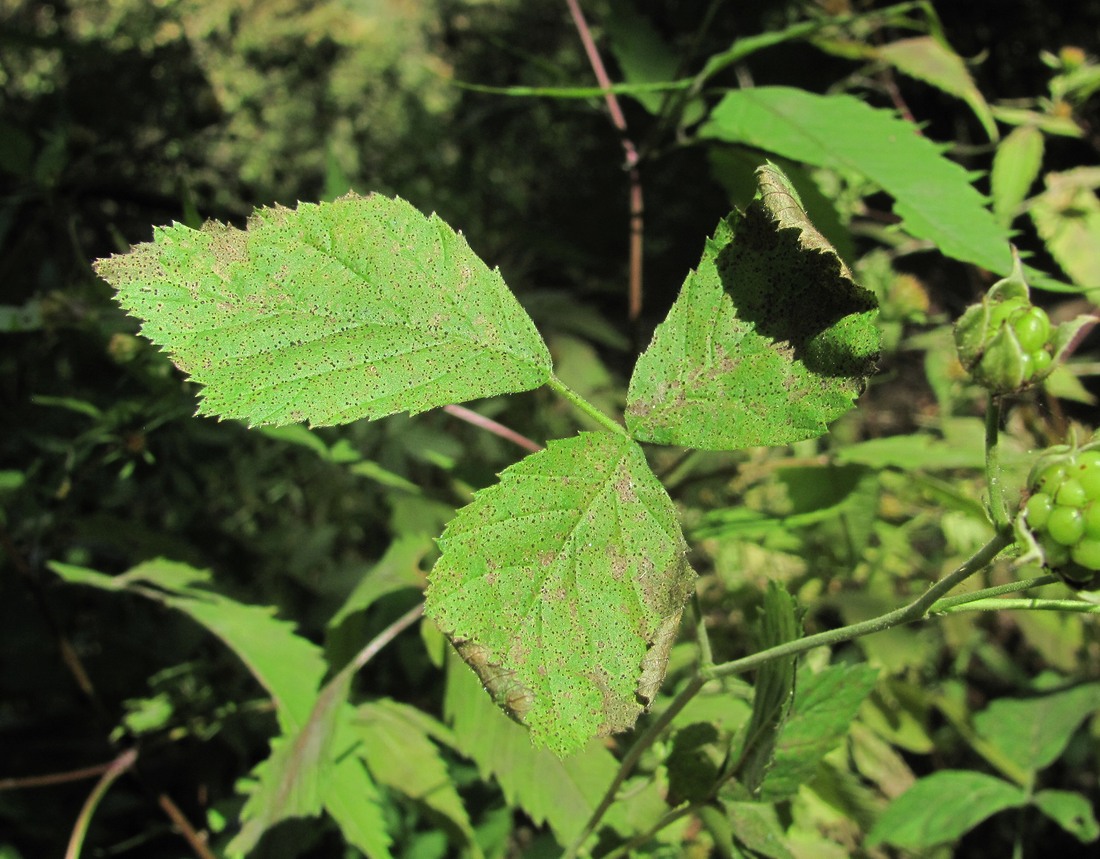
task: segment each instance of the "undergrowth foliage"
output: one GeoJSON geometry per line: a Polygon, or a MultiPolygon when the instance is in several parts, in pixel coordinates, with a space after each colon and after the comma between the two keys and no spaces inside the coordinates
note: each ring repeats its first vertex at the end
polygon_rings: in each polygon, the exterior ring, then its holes
{"type": "MultiPolygon", "coordinates": [[[[1056,829],[1072,845],[1100,839],[1095,799],[1100,676],[1082,655],[1095,652],[1100,579],[1100,441],[1062,415],[1058,400],[1096,403],[1079,378],[1096,371],[1072,360],[1092,325],[1100,275],[1100,179],[1090,167],[1042,173],[1053,138],[1087,139],[1088,123],[1074,118],[1100,86],[1100,67],[1078,50],[1046,55],[1050,91],[1027,102],[988,104],[927,1],[918,0],[858,13],[820,14],[737,39],[700,62],[686,63],[631,2],[611,2],[605,26],[623,83],[615,86],[671,140],[704,150],[727,209],[627,378],[615,382],[588,341],[623,350],[625,338],[595,314],[555,330],[553,316],[583,316],[578,304],[516,290],[447,222],[390,193],[350,193],[333,149],[324,202],[256,208],[243,229],[213,219],[155,228],[151,241],[93,263],[124,311],[199,391],[198,415],[244,422],[240,436],[286,446],[386,488],[372,512],[388,540],[371,570],[353,562],[339,609],[320,618],[321,633],[232,594],[227,580],[171,547],[114,576],[79,551],[50,555],[49,569],[67,584],[151,602],[190,620],[240,662],[262,690],[263,760],[206,809],[206,833],[183,830],[198,857],[264,855],[288,832],[287,855],[336,837],[368,857],[677,856],[707,852],[739,859],[943,854],[993,817],[1018,855],[1056,829]],[[493,430],[530,451],[468,479],[453,472],[443,501],[389,466],[419,444],[405,440],[383,465],[347,441],[356,428],[411,437],[442,407],[476,425],[521,396],[553,413],[545,447],[496,423],[493,430]],[[848,89],[878,80],[900,110],[875,107],[854,94],[752,84],[743,64],[776,46],[800,44],[865,64],[848,89]],[[988,188],[908,116],[894,73],[962,102],[990,165],[988,188]],[[957,326],[899,259],[934,250],[994,285],[958,301],[957,326]],[[879,367],[928,387],[903,410],[913,425],[880,434],[851,420],[857,399],[883,397],[879,367]],[[1018,609],[996,647],[949,616],[1018,609]],[[1045,667],[1033,679],[1004,655],[1009,636],[1045,667]],[[1019,418],[1014,404],[1042,396],[1059,419],[1019,418]],[[1010,245],[1029,223],[1044,263],[1010,245]],[[365,613],[382,607],[390,624],[368,636],[365,613]],[[375,671],[401,677],[380,693],[365,677],[375,671]],[[970,661],[996,679],[967,686],[970,661]],[[951,645],[929,644],[934,627],[951,645]],[[1011,679],[1016,696],[994,696],[1011,679]]],[[[181,718],[186,664],[150,680],[149,696],[130,700],[111,742],[134,742],[103,775],[75,826],[68,855],[78,854],[93,810],[113,782],[181,718]]],[[[504,98],[594,99],[603,87],[474,87],[504,98]]],[[[78,412],[114,433],[130,419],[70,398],[41,396],[35,405],[78,412]]],[[[446,470],[475,449],[448,438],[416,455],[446,470]]],[[[109,348],[121,364],[144,352],[136,336],[116,333],[109,348]]],[[[0,471],[0,494],[19,489],[22,473],[0,471]]],[[[179,377],[145,353],[163,388],[179,377]]],[[[241,714],[226,700],[212,733],[241,714]]],[[[291,477],[255,503],[294,493],[291,477]]],[[[8,326],[33,324],[30,313],[2,316],[8,326]]],[[[212,440],[234,428],[205,426],[212,440]]]]}

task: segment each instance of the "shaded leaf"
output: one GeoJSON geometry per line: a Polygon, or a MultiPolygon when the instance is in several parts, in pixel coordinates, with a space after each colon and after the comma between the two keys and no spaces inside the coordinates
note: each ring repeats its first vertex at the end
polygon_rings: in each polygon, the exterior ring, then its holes
{"type": "Polygon", "coordinates": [[[793,855],[786,845],[786,835],[773,805],[751,802],[726,802],[724,806],[731,822],[734,835],[737,841],[756,855],[770,859],[794,859],[793,855]]]}
{"type": "Polygon", "coordinates": [[[446,819],[478,855],[473,832],[466,810],[437,747],[420,728],[418,724],[426,715],[409,706],[390,700],[380,700],[357,707],[354,728],[361,742],[356,752],[367,765],[376,781],[422,803],[446,819]]]}
{"type": "Polygon", "coordinates": [[[159,559],[140,564],[122,575],[113,577],[68,564],[51,563],[50,568],[67,581],[114,591],[130,591],[155,600],[185,613],[220,639],[237,655],[273,699],[282,730],[289,733],[301,729],[309,717],[326,668],[320,648],[294,633],[292,624],[275,618],[272,608],[238,603],[208,588],[212,583],[211,572],[173,561],[159,559]]]}
{"type": "Polygon", "coordinates": [[[889,805],[873,826],[867,838],[868,848],[883,843],[914,850],[952,842],[989,817],[1000,811],[1026,804],[1027,798],[1024,790],[998,778],[973,771],[943,770],[920,780],[909,790],[889,805]]]}
{"type": "Polygon", "coordinates": [[[1024,770],[1033,773],[1053,763],[1061,755],[1074,733],[1084,720],[1100,709],[1100,683],[1089,683],[1067,690],[1025,699],[1000,699],[993,702],[984,710],[974,716],[974,726],[979,735],[1024,770]]]}
{"type": "Polygon", "coordinates": [[[478,492],[473,503],[459,511],[439,540],[443,554],[431,573],[426,608],[497,700],[531,728],[532,739],[562,755],[582,747],[591,736],[628,729],[656,691],[695,575],[684,559],[686,547],[671,501],[649,467],[639,446],[626,437],[607,433],[585,433],[557,442],[504,471],[498,484],[478,492]]]}
{"type": "Polygon", "coordinates": [[[674,306],[637,363],[629,387],[626,420],[631,433],[639,440],[708,449],[734,449],[757,445],[778,445],[818,436],[826,431],[827,423],[848,411],[874,367],[880,338],[873,322],[874,296],[853,283],[846,267],[806,218],[793,189],[780,171],[769,165],[759,169],[760,195],[743,215],[736,212],[721,223],[705,250],[699,268],[689,275],[674,306]]]}
{"type": "Polygon", "coordinates": [[[424,534],[407,534],[398,537],[388,546],[381,559],[368,571],[364,574],[355,588],[328,622],[330,629],[339,626],[344,619],[357,612],[364,611],[383,596],[405,589],[423,589],[426,579],[418,564],[432,548],[432,540],[424,534]]]}
{"type": "Polygon", "coordinates": [[[205,387],[199,413],[246,420],[253,425],[308,421],[314,425],[335,424],[407,411],[414,413],[442,405],[539,387],[550,377],[550,358],[545,345],[497,271],[490,271],[461,237],[434,215],[426,218],[404,200],[350,195],[331,203],[257,210],[245,232],[211,220],[199,232],[180,225],[156,229],[153,241],[96,263],[97,273],[115,287],[124,309],[143,320],[142,333],[171,353],[174,364],[205,387]]]}
{"type": "MultiPolygon", "coordinates": [[[[757,672],[754,685],[753,710],[742,747],[738,774],[739,780],[750,793],[757,794],[772,763],[780,730],[787,718],[794,697],[796,656],[791,655],[764,663],[757,672]]],[[[795,601],[779,582],[771,581],[765,594],[758,650],[763,650],[792,641],[800,636],[802,631],[795,601]]]]}
{"type": "Polygon", "coordinates": [[[747,144],[810,164],[864,177],[895,197],[895,212],[902,220],[901,227],[917,238],[932,241],[944,254],[1007,276],[1012,267],[1007,234],[985,206],[983,197],[971,186],[966,170],[942,156],[942,148],[920,134],[918,127],[848,95],[823,96],[788,87],[757,87],[727,93],[699,133],[703,137],[747,144]]]}
{"type": "Polygon", "coordinates": [[[963,60],[943,39],[932,36],[920,36],[893,42],[876,49],[875,54],[904,74],[922,81],[966,102],[980,122],[990,140],[997,140],[999,136],[996,124],[989,106],[975,84],[963,60]]]}
{"type": "Polygon", "coordinates": [[[794,794],[800,786],[812,778],[822,758],[845,737],[862,703],[875,686],[877,671],[866,664],[828,666],[817,674],[804,670],[798,675],[798,689],[791,712],[778,739],[773,763],[760,793],[765,800],[777,800],[794,794]]]}
{"type": "Polygon", "coordinates": [[[994,212],[1004,225],[1011,223],[1040,172],[1044,148],[1044,135],[1034,125],[1023,125],[1016,128],[1001,141],[994,156],[991,178],[991,192],[994,212]]]}
{"type": "Polygon", "coordinates": [[[458,749],[474,761],[483,778],[493,777],[500,786],[508,805],[521,807],[537,826],[547,822],[560,844],[569,844],[577,837],[618,769],[618,761],[600,742],[592,740],[584,749],[562,760],[548,750],[533,747],[527,730],[504,715],[485,694],[475,674],[453,655],[448,662],[444,710],[453,727],[458,749]]]}
{"type": "Polygon", "coordinates": [[[1046,816],[1058,823],[1061,827],[1084,843],[1091,843],[1100,838],[1100,824],[1096,819],[1094,806],[1086,796],[1076,792],[1057,790],[1041,790],[1032,797],[1032,804],[1039,808],[1046,816]]]}

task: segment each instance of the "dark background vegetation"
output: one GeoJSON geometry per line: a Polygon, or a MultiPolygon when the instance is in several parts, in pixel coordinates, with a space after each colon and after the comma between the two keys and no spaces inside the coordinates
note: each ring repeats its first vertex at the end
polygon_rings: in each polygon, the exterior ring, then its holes
{"type": "MultiPolygon", "coordinates": [[[[598,356],[612,374],[606,390],[622,390],[636,350],[668,305],[730,199],[710,177],[704,153],[662,139],[645,165],[648,307],[638,330],[626,323],[627,185],[618,138],[597,101],[510,98],[456,88],[457,80],[496,85],[588,85],[593,80],[563,3],[552,0],[381,2],[72,0],[65,2],[0,2],[0,467],[3,471],[0,570],[0,779],[72,770],[109,760],[128,737],[111,737],[128,699],[166,690],[178,704],[174,730],[145,743],[138,772],[115,787],[96,816],[90,841],[119,856],[180,856],[185,852],[154,800],[168,792],[196,822],[212,807],[232,809],[233,782],[263,756],[274,720],[262,707],[226,706],[261,697],[231,656],[189,622],[151,605],[60,586],[43,565],[57,559],[116,573],[157,554],[212,568],[227,591],[246,601],[276,605],[308,635],[322,642],[324,623],[397,532],[437,533],[451,511],[518,457],[518,449],[440,413],[323,431],[326,441],[345,438],[364,456],[421,487],[421,495],[397,493],[310,452],[231,423],[192,418],[196,393],[120,312],[89,262],[150,238],[152,225],[214,218],[241,225],[254,206],[332,198],[350,189],[398,194],[463,231],[478,254],[501,269],[559,356],[598,356]],[[91,682],[82,690],[62,653],[70,647],[91,682]]],[[[988,100],[1035,96],[1048,74],[1038,54],[1070,43],[1096,51],[1100,2],[984,1],[936,3],[954,47],[978,61],[972,72],[988,100]]],[[[60,855],[89,784],[82,783],[0,791],[0,852],[28,857],[60,855]]],[[[752,59],[752,79],[818,90],[852,72],[854,64],[793,44],[752,59]]],[[[440,681],[414,643],[396,646],[371,674],[369,690],[436,710],[440,681]]],[[[699,58],[798,15],[801,2],[725,3],[697,44],[699,58]]],[[[980,131],[965,108],[926,86],[898,79],[905,100],[933,137],[978,146],[980,131]]],[[[488,404],[487,412],[536,439],[571,433],[574,425],[558,403],[539,391],[488,404]]],[[[955,311],[974,296],[975,278],[927,254],[916,265],[935,308],[955,311]]],[[[688,46],[710,3],[665,1],[640,5],[670,43],[688,46]]],[[[1092,136],[1052,143],[1046,168],[1096,163],[1100,117],[1084,113],[1092,136]]],[[[914,425],[913,398],[877,396],[868,427],[914,425]]],[[[1000,653],[1030,672],[1045,666],[1010,627],[998,629],[1000,653]]],[[[408,606],[399,599],[385,602],[359,623],[362,641],[408,606]]],[[[628,121],[635,139],[646,141],[653,120],[627,99],[628,121]]],[[[1002,855],[995,833],[969,839],[964,855],[1002,855]]],[[[332,855],[339,838],[313,823],[316,855],[332,855]]],[[[975,702],[1003,689],[1005,678],[976,678],[975,702]]],[[[1049,832],[1063,854],[1083,849],[1049,832]]],[[[742,641],[732,628],[722,646],[736,652],[742,641]]],[[[597,24],[604,4],[585,4],[597,24]]]]}

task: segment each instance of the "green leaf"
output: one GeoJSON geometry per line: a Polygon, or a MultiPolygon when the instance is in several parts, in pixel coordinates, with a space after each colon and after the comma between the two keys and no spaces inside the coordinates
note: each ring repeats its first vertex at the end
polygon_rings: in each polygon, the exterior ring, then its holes
{"type": "Polygon", "coordinates": [[[156,229],[153,241],[96,263],[97,273],[116,288],[121,305],[143,321],[142,333],[169,351],[177,366],[205,387],[199,413],[246,420],[253,425],[308,421],[314,425],[335,424],[407,411],[415,413],[447,404],[539,387],[549,379],[551,362],[545,345],[497,271],[490,271],[461,237],[435,215],[426,218],[404,200],[350,195],[334,202],[257,210],[245,232],[211,220],[199,232],[180,225],[156,229]]]}
{"type": "Polygon", "coordinates": [[[942,156],[942,148],[923,136],[915,125],[848,95],[823,96],[787,87],[759,87],[729,92],[715,108],[700,132],[701,137],[746,144],[814,165],[860,176],[879,186],[895,198],[895,212],[902,220],[901,227],[916,238],[932,241],[944,254],[1007,276],[1013,267],[1006,233],[985,206],[983,197],[971,186],[966,170],[942,156]]]}
{"type": "Polygon", "coordinates": [[[973,771],[943,770],[916,782],[914,786],[888,806],[873,826],[866,841],[866,846],[873,847],[884,842],[906,849],[917,850],[951,842],[999,811],[1025,805],[1028,798],[1023,790],[996,777],[973,771]]]}
{"type": "Polygon", "coordinates": [[[1028,211],[1048,251],[1074,283],[1090,289],[1100,287],[1100,201],[1094,189],[1096,169],[1079,168],[1062,173],[1050,173],[1045,176],[1046,190],[1031,201],[1028,211]]]}
{"type": "Polygon", "coordinates": [[[989,139],[994,142],[999,136],[996,124],[989,106],[975,84],[963,60],[943,39],[932,36],[920,36],[890,43],[877,49],[875,53],[878,58],[891,65],[904,74],[922,81],[966,102],[982,125],[989,139]]]}
{"type": "Polygon", "coordinates": [[[424,718],[424,714],[412,707],[389,700],[381,700],[361,705],[357,710],[354,728],[362,742],[357,751],[376,781],[420,802],[446,819],[476,855],[480,855],[474,840],[474,833],[466,810],[437,747],[417,723],[424,718]]]}
{"type": "Polygon", "coordinates": [[[1058,790],[1041,790],[1032,797],[1032,803],[1061,827],[1084,843],[1091,843],[1100,838],[1100,824],[1096,819],[1094,807],[1087,797],[1075,792],[1058,790]]]}
{"type": "Polygon", "coordinates": [[[140,564],[120,576],[107,576],[89,569],[53,562],[49,568],[68,581],[117,592],[129,591],[155,600],[185,613],[220,639],[237,655],[273,699],[281,727],[287,733],[300,730],[309,718],[326,668],[320,648],[294,632],[292,624],[274,617],[274,610],[268,607],[240,604],[208,588],[212,582],[210,572],[169,560],[159,559],[140,564]]]}
{"type": "Polygon", "coordinates": [[[407,534],[396,538],[388,547],[378,563],[364,574],[357,585],[328,623],[330,629],[338,627],[348,616],[367,609],[377,600],[391,593],[407,589],[424,589],[425,577],[419,565],[432,546],[432,540],[425,534],[407,534]]]}
{"type": "Polygon", "coordinates": [[[608,433],[583,433],[571,439],[558,440],[503,472],[499,483],[476,494],[474,502],[458,512],[439,541],[443,553],[430,576],[426,608],[499,702],[530,727],[533,740],[562,756],[582,747],[590,737],[628,729],[656,692],[695,574],[685,560],[686,545],[671,501],[649,468],[640,446],[624,436],[608,433]]]}
{"type": "Polygon", "coordinates": [[[875,365],[879,339],[873,321],[875,302],[872,294],[853,283],[846,267],[807,219],[786,177],[771,165],[758,169],[761,193],[744,215],[735,212],[721,223],[705,250],[698,269],[689,274],[678,299],[636,365],[629,387],[626,416],[628,429],[638,440],[708,449],[734,449],[757,445],[778,445],[822,435],[828,422],[848,411],[875,365]]]}
{"type": "Polygon", "coordinates": [[[793,854],[786,845],[786,834],[778,819],[775,806],[752,802],[726,802],[724,806],[730,820],[736,840],[750,850],[753,856],[769,857],[767,859],[795,859],[793,854]]]}
{"type": "Polygon", "coordinates": [[[1010,224],[1018,212],[1030,189],[1040,172],[1044,148],[1044,135],[1034,125],[1023,125],[1016,128],[1001,141],[994,157],[991,178],[991,192],[994,212],[1004,225],[1010,224]]]}
{"type": "MultiPolygon", "coordinates": [[[[738,773],[740,781],[751,794],[757,794],[773,761],[779,732],[788,716],[794,696],[796,655],[765,662],[757,672],[754,687],[753,710],[742,748],[738,773]]],[[[802,631],[795,600],[787,593],[782,584],[771,581],[765,594],[758,649],[763,650],[792,641],[800,636],[802,631]]]]}
{"type": "MultiPolygon", "coordinates": [[[[622,0],[612,0],[610,11],[604,22],[611,49],[625,81],[630,84],[667,82],[675,79],[681,59],[669,47],[660,34],[646,18],[638,13],[633,3],[622,0]]],[[[656,92],[640,92],[633,95],[649,113],[657,114],[664,99],[664,94],[656,92]]]]}
{"type": "Polygon", "coordinates": [[[828,666],[818,674],[803,669],[798,675],[798,689],[792,710],[779,737],[772,767],[768,773],[761,792],[763,799],[774,801],[793,795],[800,786],[812,778],[822,758],[845,737],[862,703],[875,686],[877,671],[866,664],[828,666]]]}
{"type": "Polygon", "coordinates": [[[1084,720],[1100,709],[1100,683],[1089,683],[1067,690],[1025,699],[998,699],[974,717],[974,727],[980,736],[1025,770],[1033,773],[1051,764],[1062,754],[1074,733],[1084,720]]]}
{"type": "Polygon", "coordinates": [[[547,750],[533,747],[527,730],[505,717],[485,694],[475,674],[454,655],[448,661],[444,713],[453,726],[458,749],[475,762],[482,777],[496,779],[508,805],[521,807],[536,825],[548,823],[560,844],[569,844],[577,837],[618,769],[618,761],[599,741],[593,740],[581,751],[563,760],[547,750]]]}
{"type": "Polygon", "coordinates": [[[346,838],[374,859],[386,859],[389,841],[377,791],[359,760],[342,754],[353,741],[345,727],[352,710],[345,704],[352,672],[344,671],[318,692],[326,669],[319,647],[292,632],[291,624],[275,619],[271,608],[238,603],[210,589],[211,572],[163,559],[144,563],[115,578],[72,565],[53,563],[50,568],[68,581],[118,592],[130,591],[184,612],[224,642],[238,656],[273,699],[282,734],[272,742],[272,755],[253,770],[257,777],[242,813],[242,828],[229,847],[230,853],[247,852],[270,826],[289,817],[317,815],[324,807],[337,819],[346,838]]]}

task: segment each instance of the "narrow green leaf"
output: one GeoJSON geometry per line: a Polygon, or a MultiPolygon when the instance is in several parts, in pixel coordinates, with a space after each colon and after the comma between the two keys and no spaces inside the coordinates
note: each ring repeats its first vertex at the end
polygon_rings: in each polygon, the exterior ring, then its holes
{"type": "MultiPolygon", "coordinates": [[[[757,794],[772,763],[780,730],[787,718],[794,696],[796,655],[768,661],[757,671],[754,686],[753,711],[742,748],[738,774],[739,780],[751,794],[757,794]]],[[[771,581],[765,594],[758,649],[763,650],[789,642],[799,637],[802,631],[795,601],[779,582],[771,581]]]]}
{"type": "Polygon", "coordinates": [[[140,564],[123,575],[112,577],[71,565],[52,563],[51,568],[66,580],[117,592],[130,591],[182,611],[223,641],[242,661],[273,699],[282,734],[272,742],[272,755],[253,771],[257,778],[241,815],[242,828],[229,847],[231,855],[249,851],[269,827],[289,817],[314,816],[326,808],[339,822],[346,838],[374,859],[389,858],[388,840],[378,792],[358,759],[343,754],[354,741],[345,726],[353,712],[346,704],[350,672],[343,672],[318,692],[326,669],[319,647],[294,633],[291,625],[274,617],[270,608],[238,603],[210,589],[211,573],[188,565],[161,559],[140,564]]]}
{"type": "Polygon", "coordinates": [[[846,267],[807,219],[792,188],[779,170],[769,165],[758,170],[761,193],[744,215],[735,212],[721,223],[705,250],[699,268],[689,275],[674,306],[637,363],[629,387],[626,419],[629,430],[638,440],[708,449],[728,449],[783,444],[822,435],[830,422],[850,409],[876,362],[879,339],[873,320],[875,300],[872,294],[853,283],[846,267]]]}
{"type": "Polygon", "coordinates": [[[974,717],[974,727],[980,736],[1025,770],[1034,773],[1053,763],[1061,755],[1077,728],[1091,715],[1100,709],[1100,683],[1089,683],[1067,690],[1025,699],[998,699],[974,717]]]}
{"type": "Polygon", "coordinates": [[[798,675],[798,689],[792,709],[778,740],[773,764],[764,783],[761,794],[764,799],[773,801],[793,795],[800,786],[812,778],[822,758],[845,737],[862,703],[875,686],[877,671],[868,665],[832,665],[817,674],[804,670],[798,675]]]}
{"type": "Polygon", "coordinates": [[[1023,125],[1016,128],[1001,141],[994,157],[991,178],[991,190],[994,212],[1004,225],[1010,224],[1018,212],[1040,171],[1044,148],[1044,135],[1034,125],[1023,125]]]}
{"type": "Polygon", "coordinates": [[[406,705],[388,699],[362,704],[357,708],[354,729],[362,742],[357,751],[376,781],[422,803],[449,821],[475,855],[480,855],[468,814],[454,786],[453,780],[436,746],[416,723],[424,718],[424,714],[406,705]]]}
{"type": "Polygon", "coordinates": [[[272,608],[238,603],[210,589],[212,580],[210,572],[169,560],[159,559],[140,564],[121,576],[113,577],[68,564],[50,563],[51,569],[67,581],[114,591],[130,591],[155,600],[185,613],[220,639],[237,655],[273,699],[283,732],[292,733],[302,728],[308,719],[326,668],[320,648],[294,632],[292,624],[275,618],[272,608]]]}
{"type": "Polygon", "coordinates": [[[560,844],[569,844],[577,837],[619,767],[616,759],[599,741],[593,740],[581,751],[563,760],[547,750],[533,747],[527,730],[506,717],[485,694],[475,674],[453,654],[448,661],[444,711],[453,726],[458,749],[475,762],[483,778],[496,778],[508,805],[521,807],[536,825],[548,823],[560,844]]]}
{"type": "Polygon", "coordinates": [[[1087,797],[1079,793],[1059,790],[1041,790],[1032,797],[1032,804],[1039,808],[1043,813],[1068,832],[1084,843],[1091,843],[1100,838],[1100,824],[1096,819],[1094,806],[1087,797]]]}
{"type": "Polygon", "coordinates": [[[804,162],[864,177],[895,197],[895,212],[902,220],[902,228],[917,238],[931,241],[945,254],[1007,276],[1012,266],[1006,231],[997,223],[962,167],[944,157],[941,148],[922,135],[915,125],[848,95],[823,96],[787,87],[760,87],[729,92],[715,108],[699,136],[746,144],[804,162]]]}
{"type": "Polygon", "coordinates": [[[889,806],[874,824],[866,841],[868,848],[886,842],[905,849],[916,850],[952,842],[989,817],[1005,809],[1023,806],[1028,800],[1023,790],[998,778],[973,771],[943,770],[919,781],[889,806]]]}
{"type": "Polygon", "coordinates": [[[308,421],[315,425],[344,423],[406,411],[415,413],[447,404],[539,387],[550,377],[549,350],[497,272],[488,269],[462,238],[436,216],[425,217],[404,200],[350,195],[333,202],[257,210],[245,231],[208,221],[199,232],[177,224],[156,230],[153,241],[96,263],[97,273],[116,288],[121,305],[143,321],[142,333],[169,351],[177,366],[205,387],[199,413],[246,420],[253,425],[308,421]]]}
{"type": "Polygon", "coordinates": [[[1000,136],[990,108],[971,76],[962,58],[941,38],[933,36],[920,36],[893,42],[876,49],[878,58],[891,65],[904,74],[922,81],[966,102],[982,125],[989,139],[994,142],[1000,136]]]}
{"type": "MultiPolygon", "coordinates": [[[[676,76],[680,60],[649,21],[637,11],[634,4],[623,0],[612,0],[610,12],[604,23],[611,49],[626,82],[633,84],[670,81],[676,76]]],[[[665,97],[660,92],[640,92],[633,95],[649,113],[657,113],[665,97]]]]}
{"type": "Polygon", "coordinates": [[[695,574],[685,560],[686,545],[671,501],[647,464],[642,450],[628,438],[613,433],[583,433],[571,439],[558,440],[503,472],[499,484],[478,492],[473,503],[459,511],[439,540],[443,554],[431,573],[426,608],[498,701],[532,729],[532,740],[562,756],[582,747],[592,736],[628,729],[656,692],[695,574]]]}

